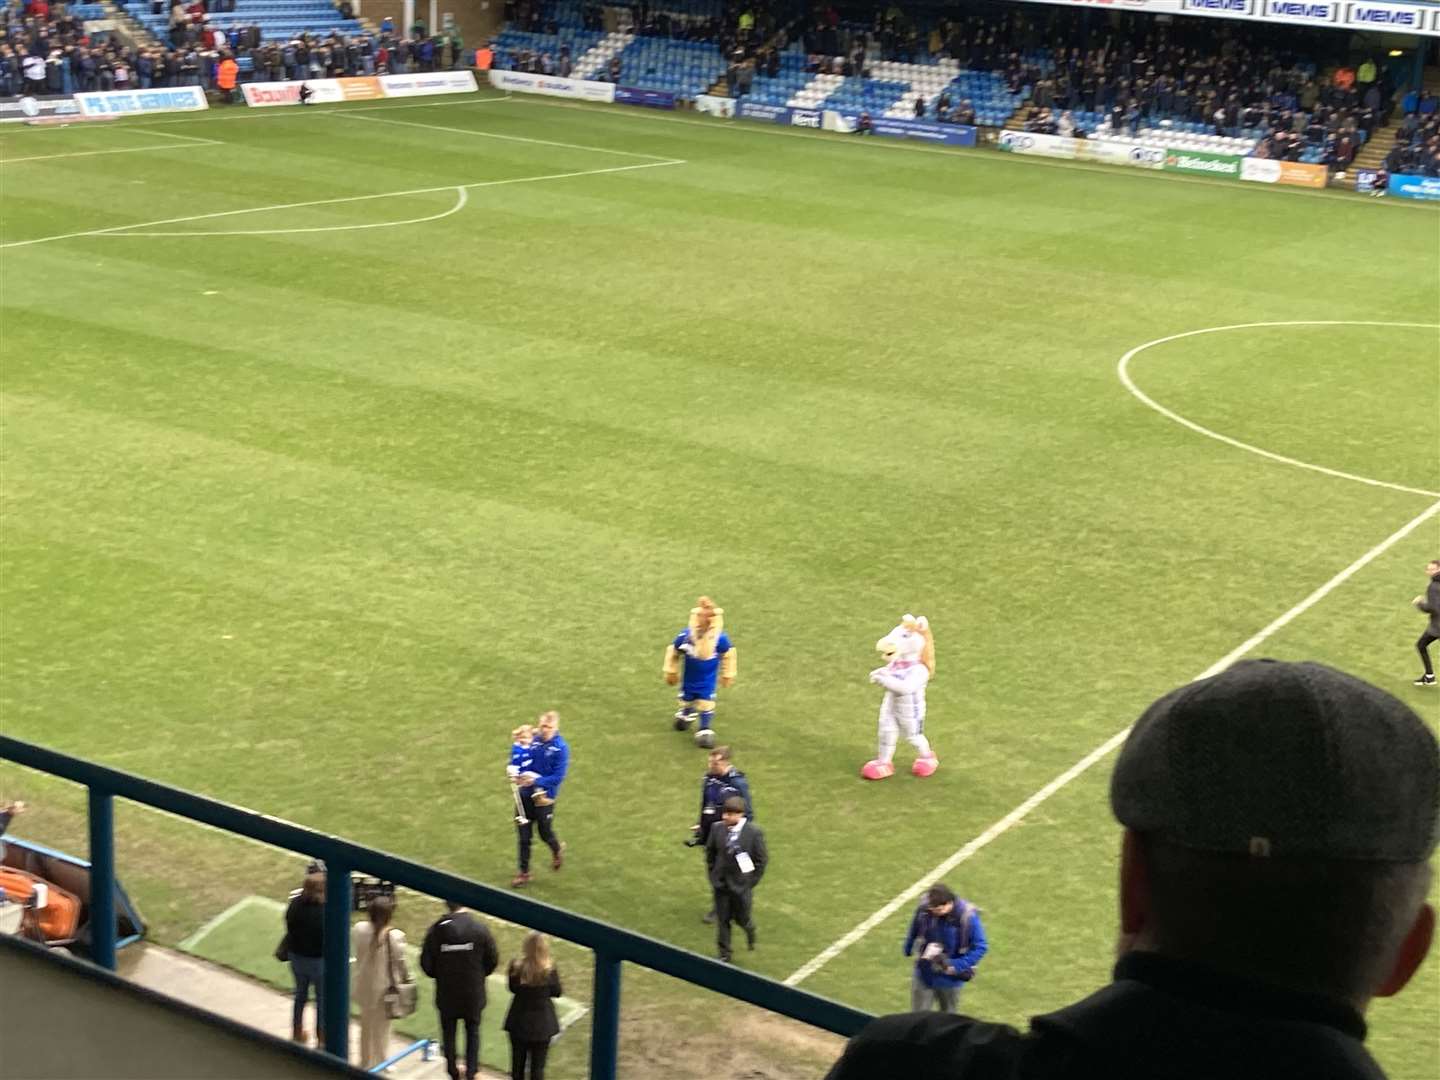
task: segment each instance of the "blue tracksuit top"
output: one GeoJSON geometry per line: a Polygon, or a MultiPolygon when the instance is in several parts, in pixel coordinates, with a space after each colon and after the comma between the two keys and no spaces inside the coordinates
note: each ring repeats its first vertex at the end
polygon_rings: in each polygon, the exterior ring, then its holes
{"type": "Polygon", "coordinates": [[[707,660],[701,660],[684,653],[682,647],[690,641],[688,628],[677,635],[673,643],[677,651],[681,651],[682,673],[682,697],[686,700],[713,700],[716,695],[719,669],[723,654],[729,651],[731,644],[727,634],[723,631],[719,635],[714,656],[707,660]]]}
{"type": "Polygon", "coordinates": [[[558,731],[548,743],[538,738],[532,746],[534,757],[530,770],[538,774],[534,787],[545,792],[552,799],[557,799],[559,788],[564,779],[568,768],[569,754],[568,745],[558,731]]]}
{"type": "Polygon", "coordinates": [[[523,746],[518,743],[512,744],[509,765],[517,768],[520,773],[532,770],[537,740],[533,740],[529,746],[523,746]]]}
{"type": "Polygon", "coordinates": [[[917,908],[905,940],[904,955],[917,954],[916,970],[925,986],[933,988],[952,989],[964,985],[965,980],[936,970],[930,962],[920,958],[926,943],[937,942],[943,947],[950,966],[960,972],[973,969],[989,949],[977,909],[968,907],[968,917],[961,912],[965,902],[957,900],[955,908],[949,915],[938,918],[932,915],[924,904],[917,908]]]}
{"type": "Polygon", "coordinates": [[[711,825],[722,820],[721,815],[724,801],[732,795],[737,795],[744,799],[746,819],[753,821],[755,817],[747,778],[742,772],[732,767],[728,773],[718,777],[706,773],[702,782],[702,797],[698,822],[701,826],[700,839],[705,839],[711,825]]]}

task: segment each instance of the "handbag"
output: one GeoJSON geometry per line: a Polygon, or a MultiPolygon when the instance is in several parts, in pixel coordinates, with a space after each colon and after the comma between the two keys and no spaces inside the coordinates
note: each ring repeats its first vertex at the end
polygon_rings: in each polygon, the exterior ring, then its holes
{"type": "Polygon", "coordinates": [[[276,960],[282,962],[288,962],[290,958],[288,930],[282,937],[276,947],[273,955],[276,960]]]}
{"type": "Polygon", "coordinates": [[[382,998],[387,1017],[392,1020],[407,1017],[414,1013],[418,1005],[418,987],[413,980],[396,980],[392,946],[392,932],[386,928],[387,971],[389,984],[382,998]]]}

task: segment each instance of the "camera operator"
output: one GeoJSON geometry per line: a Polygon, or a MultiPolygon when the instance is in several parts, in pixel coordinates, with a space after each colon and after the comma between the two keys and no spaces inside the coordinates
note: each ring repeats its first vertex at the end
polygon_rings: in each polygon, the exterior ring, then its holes
{"type": "Polygon", "coordinates": [[[947,1013],[954,1013],[960,990],[974,975],[974,969],[988,948],[977,908],[960,898],[944,884],[936,884],[929,889],[924,900],[916,910],[904,943],[904,955],[909,956],[918,949],[911,985],[911,1011],[922,1012],[934,1008],[947,1013]]]}
{"type": "MultiPolygon", "coordinates": [[[[707,762],[707,771],[703,777],[700,809],[697,823],[691,827],[691,837],[685,842],[686,846],[703,848],[714,825],[721,822],[723,805],[730,796],[743,798],[746,818],[751,821],[755,819],[748,781],[744,773],[732,766],[730,746],[719,746],[710,751],[707,762]]],[[[701,921],[707,924],[715,922],[716,914],[713,905],[701,921]]]]}

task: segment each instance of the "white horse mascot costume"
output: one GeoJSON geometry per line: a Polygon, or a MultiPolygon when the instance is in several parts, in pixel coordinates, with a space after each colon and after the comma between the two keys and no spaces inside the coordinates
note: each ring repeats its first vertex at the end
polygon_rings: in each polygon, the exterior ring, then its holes
{"type": "Polygon", "coordinates": [[[896,627],[877,643],[877,649],[887,664],[870,672],[869,681],[885,689],[879,713],[877,757],[862,766],[861,776],[868,780],[882,780],[894,774],[893,757],[900,731],[918,754],[910,770],[918,777],[928,777],[937,770],[939,762],[924,733],[926,709],[925,689],[935,670],[934,643],[928,619],[907,614],[896,627]]]}

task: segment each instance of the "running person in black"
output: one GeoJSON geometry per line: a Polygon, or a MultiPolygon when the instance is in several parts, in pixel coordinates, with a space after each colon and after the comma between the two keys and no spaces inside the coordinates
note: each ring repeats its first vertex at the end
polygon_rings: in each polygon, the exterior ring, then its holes
{"type": "Polygon", "coordinates": [[[1437,680],[1429,654],[1429,645],[1440,639],[1440,558],[1427,563],[1426,572],[1430,579],[1425,595],[1416,597],[1412,603],[1417,609],[1429,615],[1429,622],[1426,630],[1415,643],[1423,664],[1423,674],[1413,681],[1416,686],[1434,686],[1437,680]]]}

